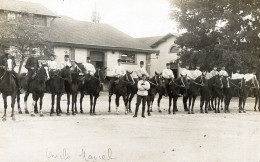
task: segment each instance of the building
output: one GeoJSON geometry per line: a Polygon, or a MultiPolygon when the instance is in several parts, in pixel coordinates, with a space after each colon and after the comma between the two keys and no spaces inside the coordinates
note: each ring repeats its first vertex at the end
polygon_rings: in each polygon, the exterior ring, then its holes
{"type": "Polygon", "coordinates": [[[54,13],[40,4],[14,0],[0,0],[0,21],[6,21],[4,20],[14,19],[18,16],[24,13],[30,17],[35,25],[46,28],[49,32],[46,41],[53,42],[53,49],[58,63],[60,63],[64,58],[65,51],[69,52],[71,60],[82,63],[86,62],[86,56],[90,57],[95,67],[107,67],[107,76],[112,76],[112,68],[117,63],[117,59],[121,58],[126,69],[133,72],[139,65],[139,61],[144,61],[148,72],[150,71],[150,58],[153,53],[159,54],[159,51],[138,40],[133,38],[111,26],[107,24],[79,21],[73,19],[65,16],[59,16],[54,13]]]}
{"type": "Polygon", "coordinates": [[[138,38],[140,41],[145,43],[155,50],[159,50],[161,52],[158,54],[152,54],[150,63],[151,63],[150,69],[150,73],[153,75],[156,72],[162,72],[166,67],[166,63],[170,63],[171,65],[171,69],[172,69],[175,76],[175,77],[179,76],[180,70],[180,66],[179,68],[178,63],[174,62],[178,59],[177,53],[179,50],[179,49],[174,42],[178,36],[170,33],[169,34],[162,36],[148,37],[142,38],[138,38]]]}

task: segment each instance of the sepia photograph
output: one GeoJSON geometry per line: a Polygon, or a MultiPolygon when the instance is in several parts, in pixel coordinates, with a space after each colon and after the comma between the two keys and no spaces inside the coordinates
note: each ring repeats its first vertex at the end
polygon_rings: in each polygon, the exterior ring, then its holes
{"type": "Polygon", "coordinates": [[[260,16],[260,0],[0,0],[0,162],[151,162],[260,162],[260,16]]]}

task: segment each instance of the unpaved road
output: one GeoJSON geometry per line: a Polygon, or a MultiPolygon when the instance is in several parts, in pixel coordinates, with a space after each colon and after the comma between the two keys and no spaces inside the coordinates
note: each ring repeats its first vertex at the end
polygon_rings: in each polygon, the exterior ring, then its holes
{"type": "MultiPolygon", "coordinates": [[[[68,116],[64,114],[60,117],[49,117],[50,101],[50,95],[46,95],[44,99],[44,118],[37,115],[34,117],[24,114],[20,115],[16,113],[16,121],[12,121],[10,117],[10,108],[8,108],[8,117],[6,122],[0,122],[0,162],[10,162],[35,162],[58,161],[74,162],[95,161],[134,161],[145,161],[149,162],[154,161],[163,162],[170,161],[206,161],[260,161],[260,113],[253,111],[254,100],[250,97],[246,105],[247,113],[241,115],[237,111],[237,99],[232,99],[231,114],[224,114],[223,110],[219,115],[212,112],[208,114],[200,114],[198,108],[199,102],[196,103],[196,110],[194,115],[189,115],[183,112],[181,98],[178,102],[179,110],[176,115],[168,115],[165,109],[162,114],[154,111],[151,117],[144,118],[132,118],[133,114],[124,115],[123,106],[120,107],[120,115],[115,114],[114,100],[112,106],[113,108],[111,113],[107,112],[108,105],[107,98],[107,94],[103,93],[98,101],[97,110],[98,115],[94,116],[89,116],[89,99],[85,96],[84,105],[85,114],[79,114],[75,116],[68,116]]],[[[66,105],[66,97],[62,97],[62,109],[65,113],[66,105]]],[[[162,99],[162,108],[168,108],[168,99],[162,99]]],[[[0,99],[0,115],[3,116],[3,107],[2,99],[0,99]]],[[[135,99],[132,105],[134,107],[135,99]]]]}

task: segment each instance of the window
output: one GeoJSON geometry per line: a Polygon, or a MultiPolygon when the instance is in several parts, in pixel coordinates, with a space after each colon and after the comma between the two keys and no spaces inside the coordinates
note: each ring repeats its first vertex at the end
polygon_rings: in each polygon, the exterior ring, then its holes
{"type": "Polygon", "coordinates": [[[171,46],[171,49],[170,47],[169,53],[176,53],[180,50],[175,46],[171,46]]]}
{"type": "Polygon", "coordinates": [[[46,17],[45,16],[35,15],[34,18],[34,25],[46,26],[46,17]]]}
{"type": "Polygon", "coordinates": [[[121,59],[123,63],[136,63],[136,55],[135,54],[127,53],[121,53],[121,59]]]}

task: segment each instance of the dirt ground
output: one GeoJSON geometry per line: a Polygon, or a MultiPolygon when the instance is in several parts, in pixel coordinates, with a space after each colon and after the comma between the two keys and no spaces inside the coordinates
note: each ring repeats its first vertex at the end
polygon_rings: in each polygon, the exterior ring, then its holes
{"type": "MultiPolygon", "coordinates": [[[[181,98],[178,101],[179,112],[174,115],[167,114],[168,102],[167,98],[162,99],[162,106],[163,112],[159,113],[155,108],[151,117],[141,118],[132,118],[133,114],[124,115],[124,108],[121,100],[120,114],[116,116],[113,96],[112,112],[108,114],[108,100],[107,93],[103,92],[98,100],[96,116],[89,116],[89,99],[87,95],[84,100],[84,114],[78,114],[75,116],[63,114],[59,117],[57,116],[49,117],[50,105],[50,95],[45,95],[43,108],[44,114],[44,118],[37,115],[34,118],[26,114],[19,115],[16,108],[16,121],[12,121],[10,115],[10,109],[8,106],[8,117],[6,122],[0,121],[0,161],[5,162],[9,161],[14,162],[33,162],[64,161],[73,162],[96,161],[116,161],[121,162],[126,161],[133,162],[140,161],[155,162],[178,161],[196,161],[200,162],[217,161],[260,161],[260,112],[253,112],[254,98],[249,98],[246,107],[247,113],[239,114],[237,108],[237,98],[232,99],[230,114],[209,112],[209,114],[199,114],[199,101],[197,100],[195,108],[195,114],[189,116],[183,109],[181,98]]],[[[65,94],[62,98],[62,109],[64,113],[66,109],[66,99],[65,94]]],[[[3,116],[3,102],[0,98],[0,115],[3,116]]],[[[28,104],[31,108],[31,97],[28,104]]],[[[132,104],[134,110],[135,98],[132,104]]],[[[23,108],[23,100],[21,104],[23,108]]]]}

